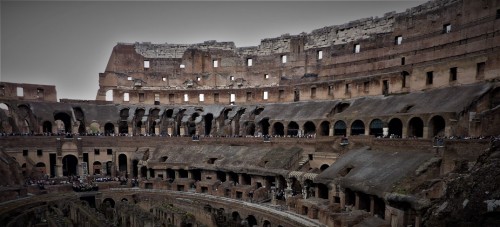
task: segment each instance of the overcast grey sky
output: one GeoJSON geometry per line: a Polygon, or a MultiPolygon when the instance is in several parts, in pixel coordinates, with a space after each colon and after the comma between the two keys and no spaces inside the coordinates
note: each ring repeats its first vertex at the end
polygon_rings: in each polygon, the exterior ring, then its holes
{"type": "Polygon", "coordinates": [[[94,100],[98,87],[98,73],[103,72],[114,45],[118,42],[140,42],[189,44],[202,42],[207,40],[234,41],[237,47],[258,45],[261,39],[277,37],[286,33],[293,35],[328,26],[341,24],[354,20],[374,16],[382,17],[384,13],[394,11],[401,12],[425,2],[421,1],[278,1],[271,2],[221,1],[185,1],[181,2],[163,1],[140,2],[136,1],[38,1],[0,1],[1,13],[1,68],[0,81],[9,82],[56,85],[59,98],[84,99],[94,100]]]}

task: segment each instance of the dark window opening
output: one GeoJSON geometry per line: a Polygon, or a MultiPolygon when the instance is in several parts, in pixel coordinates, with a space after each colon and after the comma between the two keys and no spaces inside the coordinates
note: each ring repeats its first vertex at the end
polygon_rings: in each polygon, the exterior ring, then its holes
{"type": "Polygon", "coordinates": [[[388,80],[383,80],[383,84],[382,91],[383,95],[388,95],[389,91],[389,85],[388,80]]]}
{"type": "Polygon", "coordinates": [[[28,156],[28,150],[23,150],[23,156],[28,156]]]}
{"type": "Polygon", "coordinates": [[[279,90],[278,96],[279,100],[285,99],[284,98],[284,90],[279,90]]]}
{"type": "Polygon", "coordinates": [[[219,94],[218,93],[214,93],[214,102],[217,103],[219,102],[219,94]]]}
{"type": "Polygon", "coordinates": [[[252,99],[252,92],[247,92],[246,95],[246,101],[251,101],[252,99]]]}
{"type": "Polygon", "coordinates": [[[43,155],[43,151],[41,149],[37,149],[37,154],[38,156],[42,156],[43,155]]]}
{"type": "Polygon", "coordinates": [[[145,96],[145,94],[143,93],[139,93],[139,102],[144,102],[145,96]]]}
{"type": "Polygon", "coordinates": [[[300,91],[299,90],[295,90],[294,93],[294,101],[296,102],[300,100],[300,91]]]}
{"type": "Polygon", "coordinates": [[[107,149],[107,155],[112,155],[112,149],[107,149]]]}
{"type": "Polygon", "coordinates": [[[174,103],[174,94],[169,94],[169,103],[174,103]]]}
{"type": "Polygon", "coordinates": [[[450,33],[451,31],[451,24],[445,24],[443,25],[443,29],[442,33],[450,33]]]}
{"type": "Polygon", "coordinates": [[[402,57],[401,60],[401,65],[405,65],[405,57],[402,57]]]}
{"type": "Polygon", "coordinates": [[[476,79],[484,79],[485,66],[485,62],[479,62],[481,63],[477,63],[476,72],[476,79]]]}
{"type": "Polygon", "coordinates": [[[456,81],[457,79],[457,67],[450,68],[450,72],[449,70],[450,76],[450,81],[456,81]]]}
{"type": "Polygon", "coordinates": [[[500,9],[497,9],[496,12],[496,19],[500,19],[500,9]]]}
{"type": "Polygon", "coordinates": [[[429,71],[431,72],[427,72],[426,77],[426,84],[429,85],[433,84],[433,71],[429,71]]]}
{"type": "Polygon", "coordinates": [[[214,164],[214,162],[218,159],[216,158],[211,158],[207,160],[207,164],[214,164]]]}
{"type": "Polygon", "coordinates": [[[94,155],[99,155],[100,154],[100,150],[98,149],[94,149],[94,155]]]}
{"type": "Polygon", "coordinates": [[[402,88],[408,87],[408,81],[409,73],[406,71],[404,71],[401,73],[402,77],[402,88]]]}
{"type": "Polygon", "coordinates": [[[395,39],[394,44],[397,45],[401,45],[402,43],[403,37],[401,36],[396,36],[395,39]]]}
{"type": "Polygon", "coordinates": [[[350,93],[350,84],[346,83],[348,84],[345,84],[345,93],[348,94],[350,93]]]}
{"type": "Polygon", "coordinates": [[[316,87],[312,87],[311,90],[311,98],[315,98],[316,96],[316,87]]]}
{"type": "Polygon", "coordinates": [[[369,81],[367,81],[363,83],[363,89],[365,93],[368,93],[369,91],[369,83],[370,85],[369,81]]]}
{"type": "Polygon", "coordinates": [[[334,91],[334,87],[335,86],[332,85],[328,86],[328,95],[331,96],[332,96],[334,91]]]}

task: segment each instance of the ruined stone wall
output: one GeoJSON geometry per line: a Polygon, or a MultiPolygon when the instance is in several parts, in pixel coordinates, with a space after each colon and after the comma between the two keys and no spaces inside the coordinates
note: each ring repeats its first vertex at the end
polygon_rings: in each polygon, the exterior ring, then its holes
{"type": "Polygon", "coordinates": [[[2,99],[9,100],[25,100],[36,101],[57,102],[57,93],[54,85],[50,85],[30,84],[20,83],[16,83],[0,82],[0,104],[2,99]]]}
{"type": "Polygon", "coordinates": [[[287,34],[274,38],[263,39],[259,46],[236,48],[232,42],[207,41],[203,43],[186,45],[141,43],[129,44],[119,44],[114,48],[105,72],[100,74],[100,88],[96,98],[103,101],[107,90],[113,90],[113,102],[120,103],[198,103],[231,103],[230,93],[236,95],[235,102],[256,103],[338,99],[387,94],[396,94],[473,83],[498,77],[498,35],[497,2],[489,0],[478,3],[471,0],[435,0],[401,13],[388,13],[380,18],[366,18],[340,25],[331,26],[296,35],[287,34]],[[265,90],[274,99],[261,99],[265,90]],[[361,48],[359,53],[353,53],[357,45],[361,48]],[[129,101],[124,101],[125,92],[130,96],[129,101]],[[433,73],[431,81],[427,79],[429,72],[433,73]],[[186,93],[189,97],[188,101],[183,100],[186,93]],[[204,100],[198,97],[201,93],[205,96],[204,100]],[[398,43],[398,36],[403,40],[398,43]],[[294,95],[296,89],[299,95],[294,95]]]}

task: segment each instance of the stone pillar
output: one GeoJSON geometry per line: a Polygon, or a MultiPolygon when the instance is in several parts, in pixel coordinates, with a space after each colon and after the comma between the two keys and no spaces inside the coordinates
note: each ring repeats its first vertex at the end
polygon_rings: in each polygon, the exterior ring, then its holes
{"type": "Polygon", "coordinates": [[[329,135],[327,136],[333,136],[334,134],[334,132],[333,127],[330,127],[329,130],[329,135]]]}
{"type": "Polygon", "coordinates": [[[346,202],[345,199],[345,194],[343,190],[342,192],[342,188],[339,192],[340,201],[340,205],[341,209],[344,209],[345,207],[346,202]]]}
{"type": "Polygon", "coordinates": [[[408,138],[408,127],[405,127],[403,124],[402,131],[402,138],[408,138]]]}
{"type": "Polygon", "coordinates": [[[423,128],[423,137],[424,139],[428,139],[429,137],[429,127],[425,126],[423,128]]]}
{"type": "Polygon", "coordinates": [[[244,181],[242,174],[238,174],[238,182],[241,186],[242,185],[244,184],[243,179],[244,181]]]}
{"type": "Polygon", "coordinates": [[[180,177],[180,175],[179,170],[174,170],[175,174],[175,179],[179,179],[180,177]]]}
{"type": "Polygon", "coordinates": [[[55,166],[56,168],[55,167],[56,171],[56,174],[54,174],[58,177],[62,177],[63,175],[63,168],[62,170],[63,165],[61,164],[56,164],[55,166]]]}
{"type": "Polygon", "coordinates": [[[145,178],[150,179],[151,178],[149,168],[148,168],[146,172],[147,172],[146,176],[148,176],[145,178]]]}
{"type": "Polygon", "coordinates": [[[188,171],[188,177],[189,179],[193,179],[193,175],[191,171],[188,171]]]}
{"type": "Polygon", "coordinates": [[[292,184],[293,182],[291,178],[287,178],[286,180],[287,184],[287,188],[285,190],[285,198],[288,198],[292,196],[292,184]]]}
{"type": "Polygon", "coordinates": [[[114,132],[115,135],[120,133],[119,130],[119,126],[115,126],[114,130],[115,134],[114,132]]]}

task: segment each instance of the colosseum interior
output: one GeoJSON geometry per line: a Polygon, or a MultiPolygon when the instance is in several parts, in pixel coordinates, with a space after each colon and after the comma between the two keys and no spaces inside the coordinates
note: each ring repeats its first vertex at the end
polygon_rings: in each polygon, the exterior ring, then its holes
{"type": "Polygon", "coordinates": [[[107,66],[99,76],[99,87],[95,100],[57,99],[56,86],[0,82],[0,226],[263,226],[267,227],[290,226],[500,226],[500,208],[500,4],[499,0],[433,0],[400,13],[390,12],[379,18],[367,18],[322,28],[306,33],[262,39],[259,46],[236,47],[234,43],[211,41],[195,44],[118,43],[111,52],[107,66]]]}

